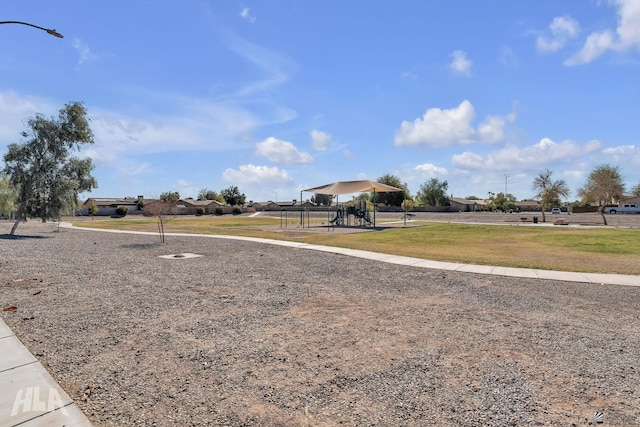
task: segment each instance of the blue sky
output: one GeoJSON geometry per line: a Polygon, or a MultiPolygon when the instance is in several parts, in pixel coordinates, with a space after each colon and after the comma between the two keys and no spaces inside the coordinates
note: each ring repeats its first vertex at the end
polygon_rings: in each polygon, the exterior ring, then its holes
{"type": "Polygon", "coordinates": [[[570,185],[572,201],[595,164],[619,165],[628,188],[640,183],[640,3],[636,0],[532,1],[366,1],[308,0],[234,1],[114,0],[107,2],[22,0],[3,3],[0,20],[24,21],[61,32],[63,40],[23,25],[0,25],[0,155],[9,143],[18,142],[26,119],[38,112],[52,117],[66,102],[83,101],[91,117],[96,143],[82,151],[93,159],[98,186],[91,197],[157,196],[164,191],[178,191],[182,197],[196,197],[202,187],[219,191],[234,184],[253,201],[299,199],[300,190],[333,182],[377,178],[385,174],[397,175],[414,193],[432,177],[448,181],[450,194],[461,197],[508,191],[520,199],[531,198],[533,177],[547,168],[570,185]]]}

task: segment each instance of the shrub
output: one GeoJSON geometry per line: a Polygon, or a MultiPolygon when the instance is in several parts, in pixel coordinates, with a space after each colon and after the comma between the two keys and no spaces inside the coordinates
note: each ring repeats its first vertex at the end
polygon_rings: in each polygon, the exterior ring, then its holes
{"type": "Polygon", "coordinates": [[[126,216],[128,212],[128,208],[124,206],[121,206],[116,209],[116,214],[120,216],[126,216]]]}
{"type": "Polygon", "coordinates": [[[232,211],[233,215],[238,215],[242,213],[242,210],[236,207],[232,209],[234,210],[232,211]]]}
{"type": "Polygon", "coordinates": [[[205,209],[202,207],[198,207],[196,213],[198,215],[203,215],[205,213],[205,209]]]}
{"type": "Polygon", "coordinates": [[[221,207],[217,207],[215,210],[215,215],[223,215],[224,213],[224,209],[221,207]]]}

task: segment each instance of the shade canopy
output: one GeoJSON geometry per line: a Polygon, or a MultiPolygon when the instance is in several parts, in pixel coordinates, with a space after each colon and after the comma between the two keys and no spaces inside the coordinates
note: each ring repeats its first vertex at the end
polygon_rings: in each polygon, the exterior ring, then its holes
{"type": "Polygon", "coordinates": [[[405,190],[374,181],[366,180],[361,180],[359,181],[351,181],[337,182],[304,190],[304,192],[310,192],[318,194],[327,194],[331,195],[342,194],[348,194],[364,192],[402,192],[405,190]]]}

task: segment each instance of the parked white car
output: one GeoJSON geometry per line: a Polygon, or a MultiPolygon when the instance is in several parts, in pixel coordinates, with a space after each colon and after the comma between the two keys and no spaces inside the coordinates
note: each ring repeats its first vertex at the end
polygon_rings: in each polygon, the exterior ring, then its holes
{"type": "Polygon", "coordinates": [[[561,214],[561,209],[556,207],[557,208],[552,208],[551,210],[551,214],[561,214]]]}

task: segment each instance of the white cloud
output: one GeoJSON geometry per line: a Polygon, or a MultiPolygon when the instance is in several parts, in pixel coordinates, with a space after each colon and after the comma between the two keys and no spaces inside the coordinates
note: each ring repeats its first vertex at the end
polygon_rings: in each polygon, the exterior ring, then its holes
{"type": "Polygon", "coordinates": [[[602,150],[602,153],[606,155],[611,157],[614,161],[622,163],[628,165],[640,165],[640,149],[634,145],[626,145],[622,146],[612,147],[602,150]]]}
{"type": "Polygon", "coordinates": [[[640,47],[640,3],[636,0],[617,0],[613,2],[620,7],[619,12],[619,24],[616,30],[619,37],[620,45],[621,49],[627,49],[635,46],[636,48],[640,47]]]}
{"type": "Polygon", "coordinates": [[[456,167],[464,169],[481,169],[485,167],[485,164],[489,162],[489,156],[485,156],[477,154],[470,152],[464,152],[461,154],[457,154],[452,157],[452,164],[456,167]]]}
{"type": "Polygon", "coordinates": [[[322,131],[316,130],[311,130],[310,134],[312,141],[312,146],[314,150],[319,151],[326,151],[332,141],[332,135],[328,133],[322,131]]]}
{"type": "Polygon", "coordinates": [[[491,116],[478,126],[477,130],[473,128],[472,122],[475,117],[475,110],[473,106],[468,100],[463,100],[459,106],[451,109],[432,108],[427,110],[424,115],[413,122],[403,121],[400,128],[396,133],[394,143],[398,146],[422,144],[432,147],[450,146],[480,142],[497,142],[503,139],[505,125],[516,120],[515,112],[503,117],[491,116]]]}
{"type": "Polygon", "coordinates": [[[91,50],[88,44],[80,39],[76,38],[73,43],[73,47],[78,51],[79,55],[78,63],[81,64],[85,62],[95,61],[99,59],[98,55],[94,54],[91,50]]]}
{"type": "Polygon", "coordinates": [[[636,0],[611,0],[607,3],[614,5],[617,9],[618,19],[618,24],[614,32],[610,29],[593,32],[588,36],[582,49],[565,61],[565,65],[579,65],[588,63],[594,60],[609,50],[614,50],[620,52],[625,52],[633,49],[640,50],[640,3],[636,0]]]}
{"type": "Polygon", "coordinates": [[[581,50],[566,60],[564,64],[568,66],[585,64],[594,60],[608,50],[614,48],[614,39],[613,35],[609,30],[597,33],[593,33],[588,36],[584,46],[581,50]]]}
{"type": "MultiPolygon", "coordinates": [[[[163,92],[138,90],[137,94],[128,92],[127,96],[135,97],[141,105],[150,104],[157,108],[157,112],[136,110],[129,112],[124,109],[108,110],[85,104],[92,122],[95,144],[82,150],[100,166],[118,168],[128,155],[158,153],[173,151],[220,151],[251,147],[254,143],[253,132],[261,126],[284,123],[295,117],[295,112],[268,100],[262,93],[258,97],[233,94],[215,99],[190,97],[163,92]]],[[[26,120],[38,112],[48,116],[57,114],[60,105],[54,105],[51,100],[0,90],[0,147],[19,140],[21,131],[25,129],[26,120]]]]}
{"type": "Polygon", "coordinates": [[[238,180],[242,182],[252,182],[273,181],[290,182],[291,178],[286,170],[277,167],[259,166],[250,164],[239,166],[239,170],[235,170],[231,168],[226,169],[223,173],[223,178],[226,181],[231,181],[238,180]]]}
{"type": "MultiPolygon", "coordinates": [[[[117,166],[108,168],[109,174],[109,181],[108,186],[114,183],[114,181],[128,188],[135,188],[140,186],[149,176],[158,170],[154,168],[147,162],[142,163],[128,158],[119,159],[117,166]]],[[[99,168],[103,166],[103,164],[95,159],[92,154],[85,152],[91,150],[83,150],[83,153],[89,155],[94,163],[99,168]]],[[[98,180],[99,188],[105,183],[103,180],[98,180]]]]}
{"type": "Polygon", "coordinates": [[[600,149],[601,144],[593,141],[580,145],[568,140],[557,143],[548,138],[543,138],[539,143],[526,147],[508,146],[488,154],[478,154],[470,152],[466,152],[452,156],[452,164],[458,168],[468,170],[508,170],[517,168],[523,170],[533,170],[568,161],[574,161],[584,156],[595,152],[600,149]]]}
{"type": "Polygon", "coordinates": [[[134,164],[128,167],[119,167],[119,176],[123,178],[130,178],[142,174],[149,172],[151,169],[150,163],[144,163],[140,164],[134,164]]]}
{"type": "Polygon", "coordinates": [[[247,195],[249,199],[257,200],[256,195],[263,198],[265,194],[271,194],[279,189],[285,189],[289,190],[293,180],[286,170],[275,167],[259,166],[251,164],[241,165],[238,169],[228,168],[222,174],[223,180],[239,187],[247,195]]]}
{"type": "Polygon", "coordinates": [[[185,179],[177,179],[174,185],[172,185],[172,189],[178,192],[183,199],[189,197],[196,197],[202,187],[185,179]]]}
{"type": "Polygon", "coordinates": [[[351,150],[347,149],[343,149],[342,152],[342,154],[346,159],[351,160],[355,160],[356,158],[356,157],[351,150]]]}
{"type": "Polygon", "coordinates": [[[500,62],[504,65],[513,67],[517,67],[519,64],[518,58],[512,48],[508,46],[502,46],[499,53],[500,62]]]}
{"type": "Polygon", "coordinates": [[[158,96],[140,95],[153,103],[164,113],[131,114],[101,110],[87,105],[96,143],[91,148],[91,158],[112,161],[127,154],[156,153],[172,151],[220,151],[252,146],[251,133],[260,126],[290,120],[286,113],[275,117],[258,116],[246,109],[237,101],[212,101],[160,93],[158,96]]]}
{"type": "Polygon", "coordinates": [[[428,163],[424,163],[426,164],[419,165],[414,168],[416,171],[424,173],[429,176],[436,176],[447,175],[448,173],[447,169],[428,163]]]}
{"type": "Polygon", "coordinates": [[[575,180],[582,179],[585,175],[585,171],[583,170],[565,170],[562,176],[566,176],[571,178],[575,180]]]}
{"type": "Polygon", "coordinates": [[[471,123],[475,116],[475,111],[472,105],[469,101],[463,100],[457,108],[445,110],[438,108],[431,108],[426,111],[422,118],[418,118],[412,123],[407,121],[403,121],[400,128],[395,137],[395,145],[403,145],[424,144],[432,146],[440,146],[453,145],[471,142],[473,131],[471,123]]]}
{"type": "Polygon", "coordinates": [[[11,91],[0,92],[0,146],[11,143],[19,143],[21,140],[20,133],[26,129],[26,121],[30,118],[34,117],[36,113],[41,113],[47,115],[56,111],[56,108],[47,100],[37,97],[20,95],[11,91]]]}
{"type": "Polygon", "coordinates": [[[97,167],[101,167],[107,165],[110,160],[111,160],[101,153],[91,148],[86,148],[81,151],[85,156],[91,158],[93,163],[97,167]]]}
{"type": "Polygon", "coordinates": [[[251,130],[256,126],[256,119],[246,112],[227,110],[221,106],[210,106],[214,110],[218,110],[221,116],[217,116],[202,110],[190,117],[187,111],[174,111],[174,115],[160,116],[136,117],[107,112],[90,113],[95,140],[94,150],[103,158],[113,158],[122,153],[153,153],[171,151],[206,150],[216,150],[229,149],[229,141],[237,141],[242,134],[251,130]]]}
{"type": "Polygon", "coordinates": [[[299,151],[291,142],[283,141],[273,137],[268,137],[268,138],[256,144],[256,154],[265,157],[274,163],[292,165],[313,163],[313,158],[309,153],[299,151]]]}
{"type": "Polygon", "coordinates": [[[455,50],[450,56],[452,60],[449,66],[452,71],[454,75],[469,77],[471,76],[471,71],[472,61],[468,59],[466,52],[459,50],[455,50]]]}
{"type": "Polygon", "coordinates": [[[240,16],[245,19],[249,22],[251,23],[255,23],[256,19],[256,16],[252,16],[250,13],[250,9],[247,7],[243,7],[241,11],[240,16]]]}
{"type": "Polygon", "coordinates": [[[624,145],[626,146],[621,146],[608,148],[603,150],[603,153],[610,155],[617,156],[623,158],[637,153],[638,151],[634,145],[624,145]]]}
{"type": "Polygon", "coordinates": [[[484,122],[479,125],[477,132],[480,140],[488,142],[498,142],[504,139],[504,129],[507,123],[511,123],[515,121],[515,113],[511,113],[504,117],[496,116],[489,116],[484,122]]]}
{"type": "Polygon", "coordinates": [[[227,47],[255,66],[261,71],[263,75],[261,79],[245,85],[231,96],[242,97],[268,90],[285,83],[289,80],[289,76],[297,71],[298,65],[293,61],[288,58],[260,46],[238,37],[230,35],[227,43],[227,47]]]}
{"type": "Polygon", "coordinates": [[[571,17],[566,16],[564,17],[555,17],[549,26],[551,34],[551,37],[547,37],[539,36],[536,41],[536,45],[539,51],[544,52],[554,52],[560,50],[570,38],[576,37],[580,31],[579,23],[571,17]]]}

